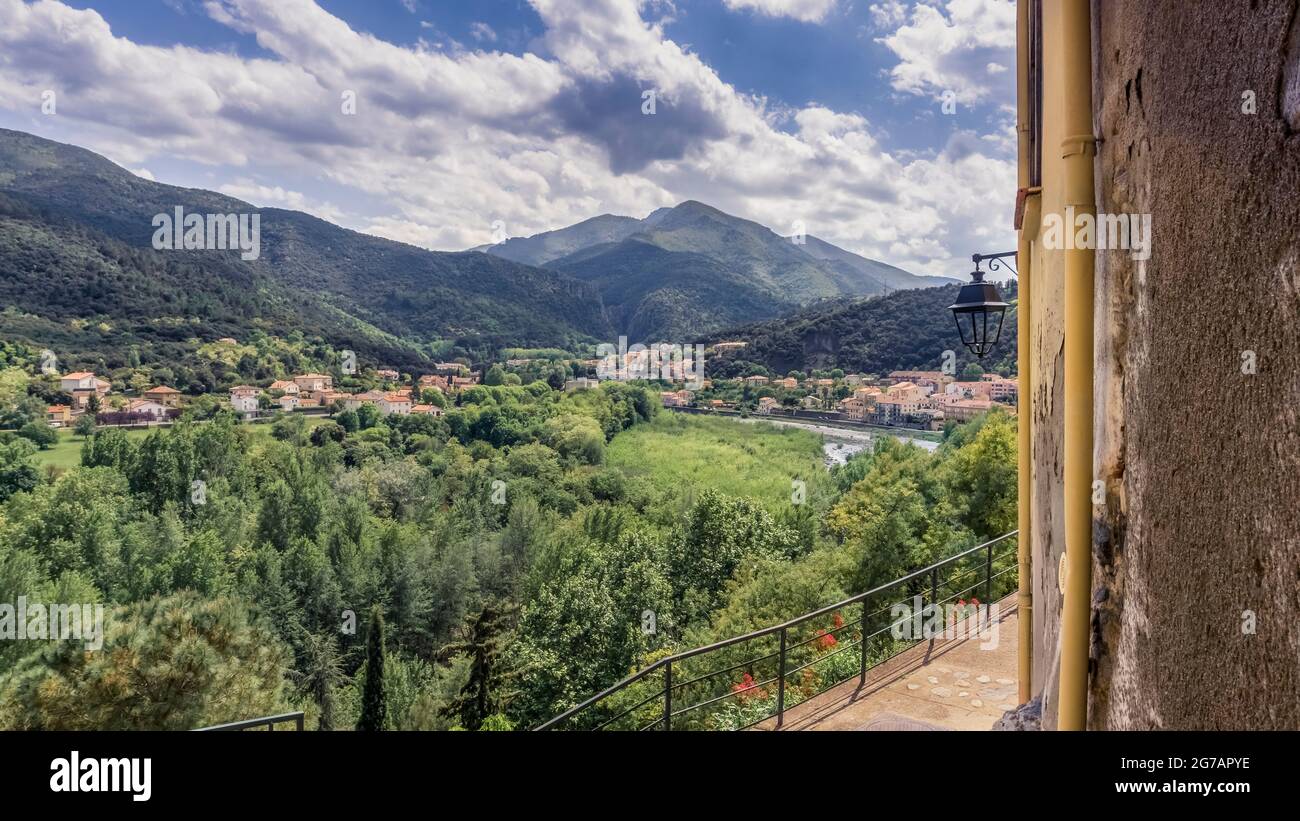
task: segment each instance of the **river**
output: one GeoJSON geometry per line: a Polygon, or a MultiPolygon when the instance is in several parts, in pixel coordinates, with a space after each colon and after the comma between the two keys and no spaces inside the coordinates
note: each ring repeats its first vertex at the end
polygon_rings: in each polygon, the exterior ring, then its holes
{"type": "Polygon", "coordinates": [[[823,448],[827,468],[843,464],[853,455],[873,445],[877,436],[890,436],[916,445],[932,453],[940,443],[923,438],[911,436],[903,432],[896,433],[881,431],[853,430],[808,422],[779,419],[750,417],[739,420],[746,422],[765,422],[775,425],[795,427],[811,431],[823,435],[823,448]]]}

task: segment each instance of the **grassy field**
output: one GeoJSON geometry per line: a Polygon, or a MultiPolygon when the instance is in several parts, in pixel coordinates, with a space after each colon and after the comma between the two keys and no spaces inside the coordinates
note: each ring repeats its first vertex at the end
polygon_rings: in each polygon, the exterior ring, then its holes
{"type": "MultiPolygon", "coordinates": [[[[57,430],[59,440],[56,444],[45,450],[38,451],[35,457],[35,463],[42,468],[49,466],[59,470],[66,470],[79,466],[81,450],[84,439],[69,428],[57,430]]],[[[127,438],[133,441],[140,441],[154,429],[126,429],[127,438]]],[[[249,429],[257,435],[265,436],[270,434],[271,425],[267,423],[249,424],[249,429]]],[[[313,427],[327,420],[326,416],[311,416],[307,418],[308,428],[313,427]]]]}
{"type": "Polygon", "coordinates": [[[829,475],[824,465],[821,437],[808,431],[737,420],[661,413],[652,424],[637,427],[617,435],[607,448],[607,463],[625,473],[633,487],[666,500],[688,501],[701,490],[711,487],[733,496],[748,496],[775,513],[790,506],[794,479],[805,481],[808,502],[816,505],[823,488],[829,486],[829,475]]]}

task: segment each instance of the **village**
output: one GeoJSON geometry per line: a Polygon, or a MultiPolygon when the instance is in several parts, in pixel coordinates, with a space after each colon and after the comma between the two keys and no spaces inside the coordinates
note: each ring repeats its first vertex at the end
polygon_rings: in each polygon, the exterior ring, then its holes
{"type": "MultiPolygon", "coordinates": [[[[372,405],[384,416],[413,414],[442,415],[441,397],[452,396],[481,383],[481,376],[462,363],[436,363],[433,373],[423,375],[406,387],[401,387],[402,377],[395,369],[381,368],[373,372],[375,379],[387,388],[352,393],[336,389],[332,374],[306,373],[275,381],[263,387],[242,384],[229,388],[229,408],[247,420],[283,412],[300,412],[332,413],[372,405]]],[[[48,405],[46,420],[51,427],[69,427],[88,413],[98,424],[115,425],[164,424],[178,417],[190,398],[171,386],[159,385],[146,389],[133,398],[113,394],[111,383],[92,372],[75,372],[59,376],[60,390],[71,397],[71,402],[48,405]]]]}
{"type": "MultiPolygon", "coordinates": [[[[745,399],[701,398],[701,393],[684,388],[660,393],[664,406],[671,408],[693,408],[717,411],[750,411],[763,415],[798,415],[826,420],[838,419],[869,425],[941,430],[947,421],[966,422],[995,408],[1014,414],[1017,397],[1016,379],[985,373],[977,380],[964,381],[938,371],[900,371],[880,377],[864,374],[849,374],[839,377],[773,378],[757,375],[732,380],[740,385],[745,399]]],[[[704,380],[703,389],[711,392],[716,386],[714,380],[704,380]]]]}
{"type": "MultiPolygon", "coordinates": [[[[666,363],[661,370],[647,368],[644,353],[626,353],[613,368],[606,359],[551,360],[566,370],[562,390],[570,392],[597,388],[603,380],[656,379],[671,389],[660,392],[663,407],[676,410],[799,417],[879,426],[941,431],[947,422],[966,422],[996,408],[1015,414],[1017,379],[992,373],[953,375],[942,371],[896,370],[883,375],[830,371],[792,372],[786,376],[754,374],[730,378],[692,378],[692,361],[666,363]]],[[[484,383],[484,374],[461,362],[438,362],[424,375],[405,374],[384,366],[366,373],[372,388],[354,392],[339,389],[332,374],[312,372],[277,379],[264,386],[241,384],[228,389],[228,407],[248,421],[284,413],[330,414],[373,406],[381,416],[422,414],[441,417],[449,400],[484,383]]],[[[59,376],[60,391],[72,399],[48,406],[46,420],[51,427],[69,427],[87,413],[100,425],[162,425],[178,417],[191,398],[168,385],[156,385],[129,397],[113,393],[111,383],[92,372],[82,371],[59,376]]],[[[509,358],[500,365],[506,373],[529,373],[539,360],[509,358]]],[[[719,343],[709,350],[717,356],[740,350],[744,343],[719,343]]]]}

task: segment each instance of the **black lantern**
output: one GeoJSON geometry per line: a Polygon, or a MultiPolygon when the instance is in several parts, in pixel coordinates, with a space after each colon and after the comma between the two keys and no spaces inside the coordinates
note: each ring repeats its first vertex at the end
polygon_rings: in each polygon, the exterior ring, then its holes
{"type": "Polygon", "coordinates": [[[951,307],[963,345],[979,358],[983,358],[999,341],[1004,315],[1009,304],[1003,301],[994,284],[984,282],[984,273],[979,266],[982,259],[992,259],[991,270],[999,266],[997,260],[1016,252],[993,255],[974,255],[975,269],[971,274],[972,282],[962,286],[955,303],[951,307]]]}

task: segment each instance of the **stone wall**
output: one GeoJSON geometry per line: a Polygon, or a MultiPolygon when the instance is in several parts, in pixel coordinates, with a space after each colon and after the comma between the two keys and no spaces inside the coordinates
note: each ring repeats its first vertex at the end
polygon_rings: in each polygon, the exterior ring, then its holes
{"type": "MultiPolygon", "coordinates": [[[[1295,0],[1094,0],[1094,103],[1099,137],[1097,184],[1099,210],[1152,215],[1152,255],[1144,262],[1120,251],[1097,252],[1095,474],[1106,482],[1106,504],[1094,508],[1094,580],[1090,725],[1099,728],[1300,728],[1300,298],[1300,17],[1295,0]],[[1254,634],[1243,633],[1253,614],[1254,634]]],[[[1035,418],[1052,413],[1061,371],[1047,368],[1053,386],[1035,390],[1035,418]]],[[[1058,534],[1054,501],[1035,508],[1048,540],[1058,534]]],[[[1043,576],[1055,577],[1056,567],[1035,564],[1035,593],[1043,576]]],[[[1039,473],[1055,471],[1050,452],[1036,455],[1039,473]]]]}

